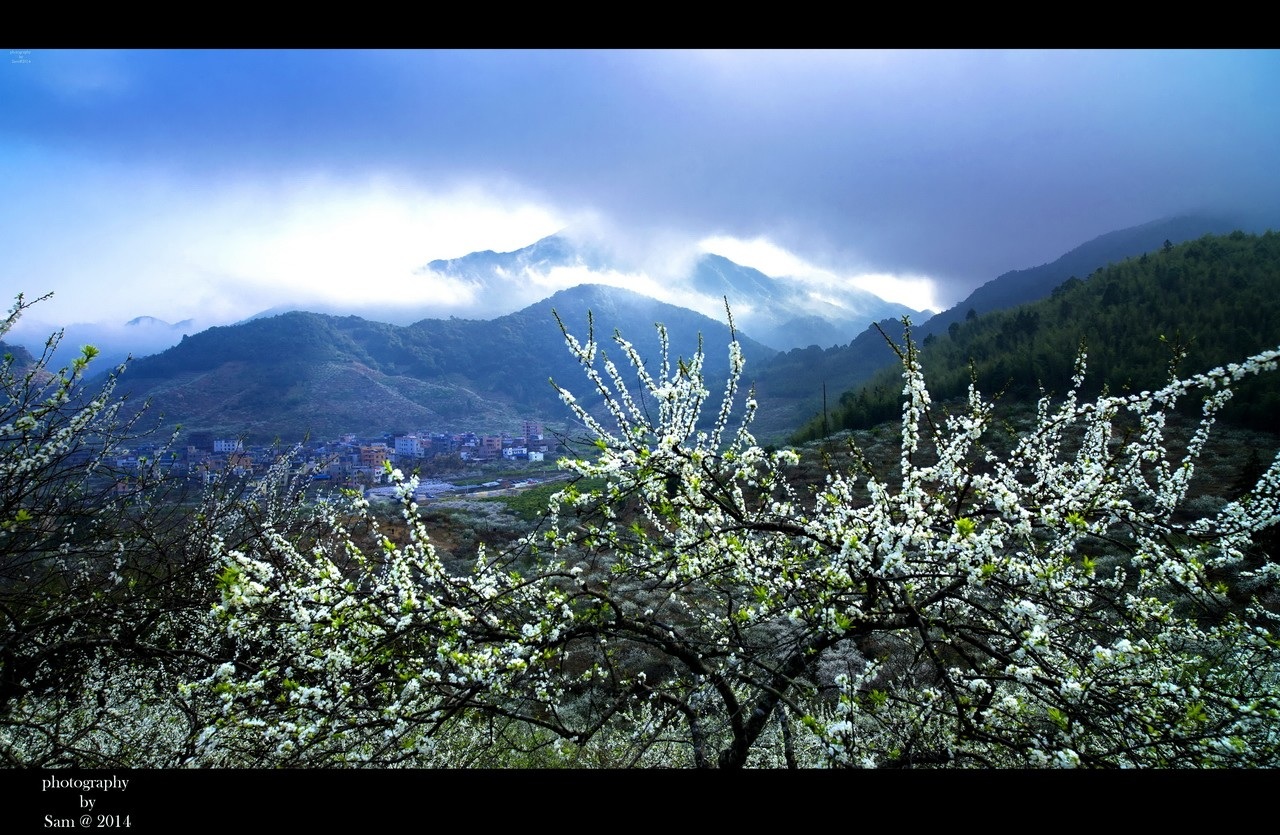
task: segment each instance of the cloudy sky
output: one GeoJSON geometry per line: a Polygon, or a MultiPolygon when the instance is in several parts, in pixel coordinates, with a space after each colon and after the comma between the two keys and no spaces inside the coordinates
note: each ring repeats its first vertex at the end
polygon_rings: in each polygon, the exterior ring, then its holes
{"type": "Polygon", "coordinates": [[[10,49],[0,72],[0,277],[5,296],[56,294],[29,314],[27,325],[122,321],[142,314],[219,325],[277,305],[386,303],[424,300],[423,264],[480,250],[510,251],[567,227],[599,237],[658,278],[692,252],[710,249],[766,272],[853,283],[914,307],[945,308],[1000,272],[1043,264],[1099,234],[1173,215],[1200,212],[1280,218],[1280,51],[66,51],[10,49]]]}

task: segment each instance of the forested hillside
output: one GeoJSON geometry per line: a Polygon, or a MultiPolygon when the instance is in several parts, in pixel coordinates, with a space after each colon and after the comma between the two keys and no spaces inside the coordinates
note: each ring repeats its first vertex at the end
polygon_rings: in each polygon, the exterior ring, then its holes
{"type": "MultiPolygon", "coordinates": [[[[1196,373],[1280,343],[1280,235],[1235,232],[1225,236],[1209,236],[1130,259],[1060,285],[1049,299],[952,323],[945,334],[927,336],[920,347],[920,361],[934,396],[944,400],[964,395],[973,377],[982,391],[1016,398],[1036,398],[1042,390],[1061,393],[1070,385],[1075,359],[1082,346],[1087,351],[1088,367],[1084,393],[1097,394],[1105,387],[1115,393],[1156,389],[1169,379],[1170,363],[1181,356],[1176,368],[1183,373],[1196,373]]],[[[826,431],[866,427],[895,417],[900,411],[901,373],[887,368],[864,386],[841,394],[827,417],[826,431]]],[[[1272,381],[1254,381],[1242,387],[1223,417],[1259,428],[1273,429],[1280,404],[1280,387],[1272,381]]],[[[819,417],[795,435],[796,441],[820,437],[825,429],[819,417]]],[[[888,335],[901,340],[901,329],[888,335]]]]}
{"type": "MultiPolygon", "coordinates": [[[[913,317],[918,339],[943,335],[953,323],[966,321],[969,317],[1044,299],[1060,284],[1076,276],[1086,276],[1113,263],[1159,250],[1163,242],[1179,243],[1209,234],[1225,234],[1241,227],[1225,218],[1178,216],[1108,233],[1075,247],[1052,262],[1033,267],[1006,272],[980,286],[959,303],[923,321],[913,317]]],[[[833,405],[842,392],[863,385],[879,371],[897,365],[894,355],[877,329],[870,326],[847,344],[823,350],[815,346],[779,355],[763,367],[751,370],[748,375],[758,386],[763,402],[757,430],[761,438],[784,439],[814,415],[821,415],[825,391],[828,403],[833,405]]],[[[887,330],[901,332],[896,320],[883,320],[878,324],[887,330]]]]}

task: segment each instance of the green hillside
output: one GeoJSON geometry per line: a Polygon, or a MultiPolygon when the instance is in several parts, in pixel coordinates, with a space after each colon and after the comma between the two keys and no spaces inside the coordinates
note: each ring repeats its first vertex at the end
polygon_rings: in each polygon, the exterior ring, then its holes
{"type": "MultiPolygon", "coordinates": [[[[553,309],[580,340],[586,338],[588,310],[594,315],[596,334],[605,352],[621,355],[608,340],[615,327],[633,340],[647,359],[658,361],[657,321],[667,324],[673,355],[689,356],[697,349],[699,334],[706,336],[708,377],[723,379],[728,367],[727,353],[728,327],[710,318],[620,289],[586,285],[564,291],[521,311],[492,320],[426,320],[404,327],[349,317],[293,312],[200,332],[161,354],[136,360],[123,377],[119,389],[135,402],[152,401],[151,414],[189,429],[261,440],[335,436],[347,432],[370,435],[418,430],[494,432],[509,429],[525,418],[554,424],[570,417],[548,378],[576,392],[589,406],[593,396],[575,360],[568,354],[553,309]]],[[[759,362],[774,351],[744,339],[745,353],[759,362]]]]}
{"type": "MultiPolygon", "coordinates": [[[[926,335],[921,347],[921,359],[931,391],[939,400],[959,396],[967,390],[973,370],[980,390],[1031,399],[1041,391],[1062,392],[1068,387],[1078,349],[1084,344],[1089,355],[1085,394],[1096,394],[1105,386],[1114,391],[1154,389],[1168,379],[1170,362],[1178,348],[1186,352],[1179,372],[1198,373],[1280,344],[1280,235],[1233,233],[1223,236],[1207,236],[1112,265],[1083,278],[1067,280],[1045,300],[952,323],[946,333],[926,335]]],[[[888,368],[860,387],[842,393],[826,418],[828,431],[866,427],[899,415],[901,382],[898,370],[888,368]]],[[[1254,381],[1242,389],[1225,416],[1250,426],[1271,429],[1280,400],[1276,384],[1254,381]]],[[[807,423],[793,438],[800,441],[821,437],[824,428],[820,417],[807,423]]]]}
{"type": "MultiPolygon", "coordinates": [[[[1051,263],[1004,273],[981,286],[957,304],[922,322],[913,319],[918,339],[945,335],[952,324],[966,321],[968,316],[1006,309],[1047,298],[1055,287],[1075,276],[1085,276],[1111,264],[1159,250],[1163,242],[1181,243],[1209,234],[1226,234],[1241,226],[1224,218],[1179,216],[1111,232],[1077,246],[1051,263]]],[[[757,437],[781,440],[822,410],[824,390],[832,404],[841,392],[863,385],[882,369],[898,367],[895,357],[876,328],[870,326],[848,343],[823,350],[813,347],[779,355],[763,367],[749,372],[758,386],[762,406],[756,422],[757,437]]],[[[888,319],[879,324],[889,331],[901,332],[896,320],[888,319]]]]}

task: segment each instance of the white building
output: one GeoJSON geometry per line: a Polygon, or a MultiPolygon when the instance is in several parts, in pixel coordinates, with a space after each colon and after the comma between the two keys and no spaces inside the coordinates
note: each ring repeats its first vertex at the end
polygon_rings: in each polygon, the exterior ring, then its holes
{"type": "Polygon", "coordinates": [[[398,436],[394,439],[395,445],[395,455],[404,457],[421,458],[428,456],[431,446],[431,439],[412,434],[403,436],[398,436]]]}

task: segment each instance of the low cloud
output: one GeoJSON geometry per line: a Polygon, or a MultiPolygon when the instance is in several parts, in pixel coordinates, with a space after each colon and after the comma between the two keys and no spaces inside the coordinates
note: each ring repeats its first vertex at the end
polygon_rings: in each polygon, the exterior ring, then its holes
{"type": "Polygon", "coordinates": [[[726,235],[703,238],[698,244],[705,252],[713,252],[774,277],[788,276],[813,288],[812,297],[842,307],[840,291],[851,286],[874,294],[885,300],[902,304],[917,310],[942,310],[936,296],[937,285],[932,279],[922,276],[902,276],[879,272],[840,273],[814,264],[763,237],[746,240],[726,235]]]}

